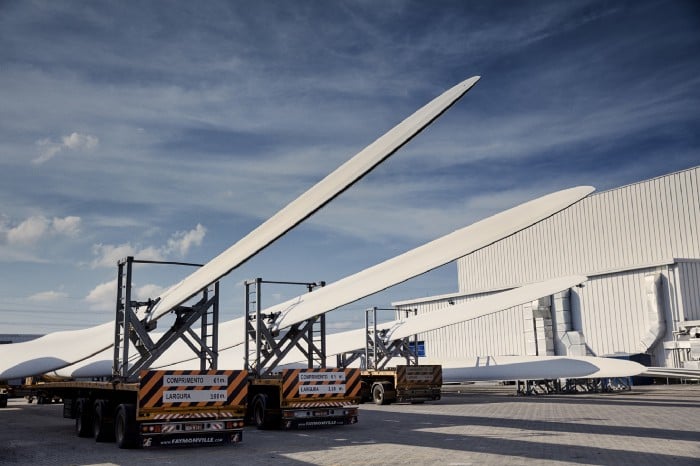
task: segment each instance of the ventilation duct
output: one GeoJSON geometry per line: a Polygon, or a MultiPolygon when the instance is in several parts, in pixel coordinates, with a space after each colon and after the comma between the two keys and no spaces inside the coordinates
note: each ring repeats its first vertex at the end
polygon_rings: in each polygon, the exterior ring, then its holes
{"type": "Polygon", "coordinates": [[[647,324],[647,328],[646,333],[642,336],[641,341],[642,352],[646,353],[661,340],[666,331],[666,327],[661,289],[662,278],[660,273],[645,275],[644,280],[645,304],[645,316],[647,324]]]}

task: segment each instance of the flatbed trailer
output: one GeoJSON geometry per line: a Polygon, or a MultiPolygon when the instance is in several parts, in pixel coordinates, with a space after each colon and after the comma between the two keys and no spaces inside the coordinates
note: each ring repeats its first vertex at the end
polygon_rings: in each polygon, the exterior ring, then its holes
{"type": "Polygon", "coordinates": [[[359,369],[342,369],[313,368],[309,369],[284,369],[264,376],[251,379],[249,390],[249,419],[261,429],[283,428],[285,429],[354,424],[358,421],[358,405],[360,401],[361,379],[359,369]]]}
{"type": "Polygon", "coordinates": [[[380,406],[396,402],[421,403],[425,401],[432,401],[441,399],[442,377],[442,365],[399,365],[394,368],[362,370],[361,374],[363,387],[362,395],[363,401],[373,401],[380,406]]]}
{"type": "Polygon", "coordinates": [[[50,382],[36,386],[37,396],[60,396],[64,401],[63,417],[75,420],[75,433],[81,437],[94,437],[97,442],[115,441],[120,448],[138,448],[175,445],[213,445],[237,443],[242,440],[249,380],[247,371],[167,371],[141,371],[138,383],[80,381],[50,382]]]}
{"type": "Polygon", "coordinates": [[[75,420],[75,431],[78,436],[92,438],[99,442],[116,441],[119,448],[143,448],[160,446],[217,445],[241,442],[246,418],[261,429],[289,428],[306,428],[357,423],[360,398],[361,380],[359,369],[317,369],[285,369],[265,377],[256,377],[244,370],[228,371],[141,371],[138,382],[129,383],[90,381],[47,382],[31,386],[32,393],[39,399],[59,398],[63,400],[63,417],[75,420]]]}
{"type": "Polygon", "coordinates": [[[273,281],[256,278],[245,282],[245,299],[246,319],[244,343],[244,367],[252,374],[249,388],[248,419],[260,429],[289,428],[306,428],[354,424],[358,422],[358,407],[361,400],[361,377],[359,368],[326,368],[325,363],[325,316],[322,314],[297,323],[281,330],[270,328],[276,316],[262,314],[261,302],[262,284],[289,285],[304,286],[310,292],[316,288],[325,286],[325,282],[307,282],[273,281]],[[298,348],[308,357],[304,368],[278,368],[284,362],[284,358],[292,348],[298,348]]]}

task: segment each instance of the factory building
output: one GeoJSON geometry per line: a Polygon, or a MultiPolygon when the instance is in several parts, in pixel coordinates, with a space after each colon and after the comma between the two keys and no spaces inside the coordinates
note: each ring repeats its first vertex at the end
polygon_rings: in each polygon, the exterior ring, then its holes
{"type": "Polygon", "coordinates": [[[458,260],[459,293],[394,303],[398,309],[417,309],[417,313],[424,313],[529,283],[572,274],[587,275],[588,281],[583,285],[537,301],[420,335],[427,356],[442,359],[490,355],[556,355],[635,356],[647,365],[698,368],[700,338],[692,339],[700,330],[700,166],[592,195],[573,206],[531,227],[458,260]]]}

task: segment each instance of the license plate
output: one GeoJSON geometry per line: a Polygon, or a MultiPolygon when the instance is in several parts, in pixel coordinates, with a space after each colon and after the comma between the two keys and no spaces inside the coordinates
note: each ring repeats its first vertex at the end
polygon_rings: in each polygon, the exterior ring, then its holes
{"type": "Polygon", "coordinates": [[[313,415],[316,416],[326,416],[328,415],[328,411],[326,410],[315,410],[314,412],[313,410],[313,415]]]}
{"type": "Polygon", "coordinates": [[[191,432],[192,431],[200,431],[204,430],[204,425],[200,423],[196,423],[192,424],[184,424],[183,429],[185,431],[191,432]]]}

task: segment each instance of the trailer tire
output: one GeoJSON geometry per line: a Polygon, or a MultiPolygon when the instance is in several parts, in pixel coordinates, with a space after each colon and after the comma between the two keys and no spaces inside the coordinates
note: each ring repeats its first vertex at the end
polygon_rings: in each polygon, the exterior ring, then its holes
{"type": "Polygon", "coordinates": [[[94,432],[94,428],[92,416],[93,413],[88,398],[79,398],[76,403],[75,420],[75,429],[76,433],[79,437],[88,438],[93,436],[94,432]]]}
{"type": "Polygon", "coordinates": [[[96,400],[94,406],[94,414],[93,421],[94,419],[93,427],[95,439],[98,442],[109,442],[114,441],[115,436],[113,419],[110,417],[109,404],[106,400],[96,400]]]}
{"type": "Polygon", "coordinates": [[[373,400],[376,405],[385,405],[389,404],[389,400],[388,400],[384,384],[380,383],[375,383],[372,388],[372,396],[373,400]]]}
{"type": "Polygon", "coordinates": [[[268,410],[270,405],[270,397],[266,394],[258,394],[253,398],[252,409],[252,414],[253,420],[258,429],[268,430],[269,429],[273,429],[280,426],[278,417],[270,414],[268,410]]]}
{"type": "Polygon", "coordinates": [[[254,397],[253,402],[253,408],[252,410],[253,420],[258,429],[264,429],[266,426],[266,412],[268,401],[268,396],[264,394],[259,394],[254,397]]]}
{"type": "Polygon", "coordinates": [[[369,402],[373,401],[372,390],[373,385],[371,381],[361,380],[360,395],[360,402],[362,403],[369,402]]]}
{"type": "Polygon", "coordinates": [[[134,405],[130,404],[120,404],[117,409],[114,423],[115,437],[117,445],[120,449],[130,449],[137,448],[139,436],[136,424],[135,411],[134,405]]]}

